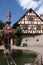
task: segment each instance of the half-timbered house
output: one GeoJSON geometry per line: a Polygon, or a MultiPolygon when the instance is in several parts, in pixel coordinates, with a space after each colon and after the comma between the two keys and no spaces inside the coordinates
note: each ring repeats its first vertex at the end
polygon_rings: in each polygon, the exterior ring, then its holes
{"type": "Polygon", "coordinates": [[[25,44],[30,45],[43,45],[43,19],[42,21],[41,17],[38,16],[36,12],[32,9],[31,8],[18,20],[13,26],[14,30],[15,29],[19,26],[21,27],[21,34],[22,40],[21,45],[25,44]]]}

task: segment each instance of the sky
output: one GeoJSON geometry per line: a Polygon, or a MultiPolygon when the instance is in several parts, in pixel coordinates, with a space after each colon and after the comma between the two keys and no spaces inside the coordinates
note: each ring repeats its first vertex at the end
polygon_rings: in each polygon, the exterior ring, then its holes
{"type": "Polygon", "coordinates": [[[8,12],[11,11],[11,20],[12,24],[10,25],[12,25],[16,22],[18,21],[16,20],[20,20],[19,19],[28,9],[32,8],[38,15],[43,14],[43,0],[0,0],[0,20],[3,20],[1,21],[6,22],[8,12]]]}

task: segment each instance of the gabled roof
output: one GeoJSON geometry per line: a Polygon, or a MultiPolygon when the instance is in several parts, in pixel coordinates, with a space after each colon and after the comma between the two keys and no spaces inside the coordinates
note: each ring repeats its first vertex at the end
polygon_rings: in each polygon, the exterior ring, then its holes
{"type": "Polygon", "coordinates": [[[39,15],[31,8],[19,19],[13,26],[19,22],[28,12],[32,11],[36,14],[37,18],[38,16],[39,18],[43,23],[43,21],[39,15]]]}

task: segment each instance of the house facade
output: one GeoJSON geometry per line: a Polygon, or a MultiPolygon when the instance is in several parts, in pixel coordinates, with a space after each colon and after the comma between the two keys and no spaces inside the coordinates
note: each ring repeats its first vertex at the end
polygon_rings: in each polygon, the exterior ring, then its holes
{"type": "Polygon", "coordinates": [[[23,44],[27,44],[28,46],[31,45],[37,45],[35,46],[39,45],[43,45],[43,21],[36,13],[35,11],[34,13],[34,10],[30,8],[18,21],[13,25],[14,30],[15,29],[20,26],[21,30],[21,35],[22,41],[21,42],[21,46],[23,46],[23,44]]]}

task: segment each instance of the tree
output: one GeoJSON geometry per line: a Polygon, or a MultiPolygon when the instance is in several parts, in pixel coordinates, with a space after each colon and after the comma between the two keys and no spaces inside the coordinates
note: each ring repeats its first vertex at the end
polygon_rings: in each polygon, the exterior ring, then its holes
{"type": "Polygon", "coordinates": [[[16,45],[19,46],[21,43],[21,37],[16,35],[15,38],[16,45]]]}
{"type": "Polygon", "coordinates": [[[0,29],[3,29],[4,25],[5,27],[5,22],[4,24],[0,19],[0,29]]]}
{"type": "Polygon", "coordinates": [[[21,39],[22,41],[21,37],[20,32],[21,34],[21,29],[22,28],[18,27],[17,28],[15,31],[15,41],[17,46],[19,46],[21,43],[21,39]]]}
{"type": "Polygon", "coordinates": [[[20,36],[21,30],[20,26],[19,28],[18,26],[15,31],[15,34],[18,36],[20,36]]]}

